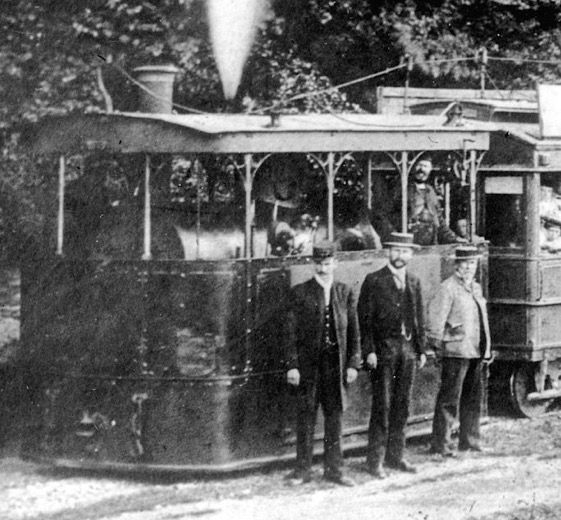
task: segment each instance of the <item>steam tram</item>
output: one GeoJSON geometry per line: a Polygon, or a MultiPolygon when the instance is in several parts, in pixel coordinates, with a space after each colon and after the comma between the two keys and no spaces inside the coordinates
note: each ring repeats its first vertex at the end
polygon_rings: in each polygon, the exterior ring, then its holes
{"type": "MultiPolygon", "coordinates": [[[[390,117],[366,114],[257,116],[114,113],[44,119],[28,137],[30,149],[39,157],[36,162],[51,186],[45,197],[58,203],[45,220],[44,243],[22,270],[22,362],[41,375],[33,396],[36,412],[29,425],[24,454],[59,466],[127,470],[232,470],[295,456],[294,397],[285,381],[283,361],[283,306],[288,290],[314,273],[306,247],[280,255],[274,251],[273,223],[302,221],[300,214],[312,215],[315,224],[303,231],[308,242],[321,238],[337,239],[340,230],[360,220],[360,209],[385,205],[388,190],[398,193],[397,229],[407,229],[407,181],[416,163],[427,151],[452,164],[468,216],[469,232],[475,237],[485,209],[479,200],[484,187],[476,172],[489,143],[488,129],[443,126],[443,118],[422,116],[390,117]]],[[[370,409],[370,383],[365,371],[350,389],[350,407],[345,416],[344,449],[365,445],[370,409]]],[[[432,357],[416,376],[410,424],[412,433],[427,431],[440,375],[432,357]]],[[[423,246],[410,267],[421,277],[427,298],[436,285],[452,272],[452,245],[423,246]]],[[[385,251],[368,247],[338,252],[339,267],[335,275],[358,291],[366,274],[385,264],[385,251]]],[[[487,249],[485,243],[479,278],[487,287],[487,249]]],[[[451,218],[450,192],[445,181],[443,192],[446,218],[451,218]]],[[[515,268],[529,263],[508,251],[506,259],[515,268]]]]}

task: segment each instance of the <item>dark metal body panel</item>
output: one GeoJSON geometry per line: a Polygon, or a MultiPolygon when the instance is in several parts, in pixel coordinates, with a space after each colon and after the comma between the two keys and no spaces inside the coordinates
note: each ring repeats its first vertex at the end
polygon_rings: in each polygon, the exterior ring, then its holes
{"type": "MultiPolygon", "coordinates": [[[[26,342],[31,346],[28,359],[42,375],[42,386],[36,390],[37,415],[26,442],[26,455],[68,466],[186,470],[231,469],[295,456],[295,395],[285,382],[283,339],[285,298],[291,286],[311,277],[314,267],[309,256],[220,262],[114,262],[107,265],[59,261],[46,276],[35,274],[35,281],[23,296],[27,307],[26,342]]],[[[361,372],[358,382],[349,389],[349,408],[345,415],[345,448],[365,445],[370,411],[371,392],[368,372],[361,372]]],[[[431,356],[427,368],[418,373],[414,384],[410,434],[426,429],[432,414],[440,373],[431,356]]],[[[451,247],[426,248],[415,256],[410,267],[421,279],[427,299],[440,281],[452,273],[451,247]]],[[[384,252],[340,252],[337,278],[351,285],[357,293],[366,274],[385,265],[384,252]]],[[[317,427],[318,449],[321,445],[322,418],[317,427]]],[[[479,276],[486,277],[486,261],[479,276]]]]}

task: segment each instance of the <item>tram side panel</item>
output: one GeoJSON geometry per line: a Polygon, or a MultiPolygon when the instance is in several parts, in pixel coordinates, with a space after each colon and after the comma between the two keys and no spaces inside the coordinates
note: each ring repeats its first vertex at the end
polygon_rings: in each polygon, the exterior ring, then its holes
{"type": "MultiPolygon", "coordinates": [[[[61,273],[38,285],[42,299],[28,319],[28,344],[38,346],[33,355],[48,361],[51,376],[44,381],[36,436],[29,443],[41,457],[85,466],[124,465],[134,466],[146,464],[172,468],[217,468],[294,456],[296,404],[294,391],[286,383],[284,357],[284,320],[288,290],[314,273],[310,258],[220,262],[187,262],[122,263],[78,268],[76,264],[59,267],[61,273]]],[[[346,447],[364,445],[370,414],[371,391],[368,373],[362,370],[358,382],[350,387],[344,430],[346,447]]],[[[440,373],[431,357],[426,368],[416,374],[411,411],[411,432],[426,429],[433,410],[440,373]]],[[[452,268],[451,250],[439,247],[423,249],[413,260],[410,269],[421,277],[426,300],[452,268]]],[[[357,295],[365,275],[385,265],[384,252],[340,253],[337,277],[351,286],[357,295]]],[[[320,418],[317,431],[318,447],[321,451],[322,426],[320,418]]]]}
{"type": "Polygon", "coordinates": [[[243,280],[235,265],[224,266],[187,264],[165,265],[117,262],[108,266],[86,268],[87,264],[60,264],[47,280],[36,283],[34,312],[28,314],[26,329],[27,353],[42,384],[33,397],[37,416],[24,448],[26,454],[74,465],[149,464],[180,466],[220,465],[232,461],[232,396],[244,379],[245,355],[243,280]]]}
{"type": "Polygon", "coordinates": [[[32,383],[28,394],[31,425],[23,439],[23,452],[27,455],[51,456],[58,457],[99,456],[116,457],[121,442],[127,443],[130,434],[122,418],[127,416],[126,412],[115,410],[114,403],[123,403],[124,409],[129,406],[118,395],[121,380],[133,372],[138,359],[137,348],[141,341],[142,305],[142,291],[138,279],[138,271],[131,265],[121,265],[119,269],[100,270],[97,263],[59,261],[51,263],[42,263],[40,269],[25,273],[25,305],[26,315],[22,339],[21,363],[26,375],[32,383]],[[111,440],[100,449],[98,432],[109,433],[111,440]]]}
{"type": "Polygon", "coordinates": [[[561,260],[552,255],[544,256],[538,259],[512,255],[502,255],[493,251],[490,260],[489,290],[492,296],[490,306],[490,315],[493,337],[493,347],[496,352],[498,361],[538,361],[558,358],[561,345],[559,337],[559,306],[561,302],[561,260]]]}
{"type": "MultiPolygon", "coordinates": [[[[312,261],[308,259],[290,260],[290,265],[274,265],[269,261],[254,261],[256,300],[256,322],[260,324],[261,330],[252,343],[249,359],[253,371],[247,385],[240,392],[240,409],[244,409],[243,420],[239,422],[245,448],[240,453],[251,453],[251,447],[261,446],[262,453],[271,452],[281,455],[293,452],[296,439],[295,433],[296,405],[295,392],[286,382],[282,349],[284,316],[278,311],[286,312],[282,301],[286,298],[289,288],[310,278],[314,271],[312,261]]],[[[349,387],[349,407],[344,416],[344,435],[346,448],[365,445],[371,406],[371,385],[368,371],[361,370],[358,381],[349,387]]],[[[439,383],[439,369],[433,356],[429,355],[429,361],[423,370],[417,372],[412,395],[410,430],[412,434],[428,430],[433,411],[439,383]]],[[[441,280],[453,272],[452,248],[440,247],[426,248],[412,260],[411,268],[422,280],[425,300],[429,299],[441,280]]],[[[358,298],[362,283],[366,275],[384,266],[387,261],[384,252],[369,251],[342,253],[338,254],[339,265],[336,274],[336,278],[350,285],[358,298]]],[[[319,413],[316,435],[320,452],[323,433],[323,420],[319,413]]]]}
{"type": "Polygon", "coordinates": [[[143,434],[145,440],[146,462],[156,464],[188,466],[222,465],[231,462],[235,434],[232,430],[233,400],[244,380],[247,369],[245,352],[246,344],[245,328],[244,277],[243,267],[235,262],[208,263],[161,263],[151,270],[148,286],[149,349],[153,356],[150,365],[161,377],[148,381],[146,419],[143,434]]]}

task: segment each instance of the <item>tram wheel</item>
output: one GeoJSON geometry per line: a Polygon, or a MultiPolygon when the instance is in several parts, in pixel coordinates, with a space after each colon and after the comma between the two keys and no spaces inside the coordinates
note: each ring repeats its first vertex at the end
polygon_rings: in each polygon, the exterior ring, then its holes
{"type": "Polygon", "coordinates": [[[528,394],[536,391],[535,374],[536,376],[536,367],[531,363],[523,363],[514,368],[510,380],[510,389],[512,402],[516,412],[521,416],[529,418],[537,417],[545,413],[551,404],[553,399],[533,401],[528,401],[528,394]]]}

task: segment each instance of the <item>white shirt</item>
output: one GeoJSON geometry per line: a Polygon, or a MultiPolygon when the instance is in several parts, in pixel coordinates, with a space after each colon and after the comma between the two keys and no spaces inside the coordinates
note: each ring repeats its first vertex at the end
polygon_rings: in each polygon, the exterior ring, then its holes
{"type": "Polygon", "coordinates": [[[330,296],[331,290],[333,283],[333,278],[331,277],[327,279],[325,279],[316,274],[315,273],[314,277],[318,284],[323,288],[324,292],[325,305],[328,306],[330,303],[330,296]]]}
{"type": "Polygon", "coordinates": [[[406,286],[406,269],[405,267],[398,269],[388,263],[388,267],[393,275],[397,288],[401,290],[404,290],[406,286]]]}
{"type": "MultiPolygon", "coordinates": [[[[404,267],[397,269],[395,267],[388,263],[388,267],[392,273],[394,281],[397,287],[400,291],[404,291],[406,287],[406,268],[404,267]]],[[[411,335],[407,331],[403,321],[401,326],[402,332],[403,337],[410,341],[411,335]]]]}

